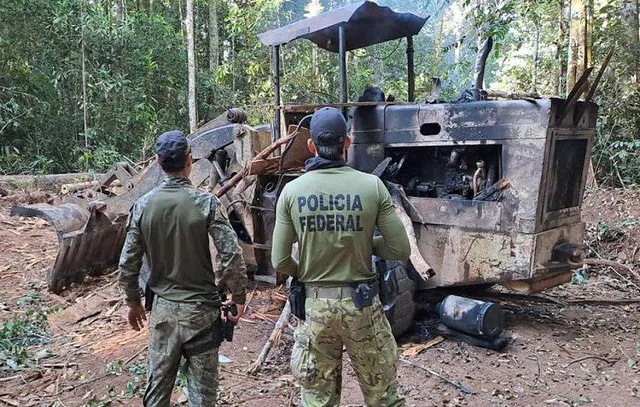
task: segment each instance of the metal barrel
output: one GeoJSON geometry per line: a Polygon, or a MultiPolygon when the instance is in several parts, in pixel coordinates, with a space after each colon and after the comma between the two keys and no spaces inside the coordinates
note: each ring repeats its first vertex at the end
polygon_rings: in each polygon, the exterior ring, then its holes
{"type": "Polygon", "coordinates": [[[440,318],[445,325],[453,329],[472,335],[491,339],[499,336],[504,328],[504,314],[502,308],[497,304],[453,295],[449,295],[443,301],[439,303],[437,307],[440,318]]]}

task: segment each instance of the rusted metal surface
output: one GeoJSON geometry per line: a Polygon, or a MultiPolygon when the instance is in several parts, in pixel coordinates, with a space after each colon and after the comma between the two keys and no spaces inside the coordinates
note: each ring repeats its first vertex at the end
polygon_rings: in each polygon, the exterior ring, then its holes
{"type": "MultiPolygon", "coordinates": [[[[116,264],[125,238],[125,220],[130,208],[136,200],[162,182],[164,175],[157,163],[152,162],[147,168],[129,180],[132,189],[122,195],[103,198],[90,202],[77,199],[57,206],[42,204],[12,207],[12,215],[41,217],[49,222],[58,233],[59,251],[54,264],[47,274],[48,287],[54,292],[59,293],[73,283],[81,282],[85,276],[100,272],[108,267],[116,264]]],[[[249,159],[251,155],[251,138],[257,132],[246,125],[233,124],[224,126],[213,125],[190,139],[194,161],[190,178],[195,187],[204,184],[210,176],[213,168],[210,158],[216,152],[234,144],[239,154],[244,151],[246,156],[242,159],[249,159]],[[246,136],[248,141],[243,144],[242,139],[246,136]]],[[[127,179],[127,174],[121,173],[125,169],[115,165],[105,181],[109,183],[121,178],[127,179]]],[[[251,220],[250,212],[246,209],[237,211],[241,218],[251,220]]],[[[235,120],[244,120],[242,111],[230,111],[230,115],[235,115],[235,120]]],[[[237,205],[230,201],[230,206],[237,205]]],[[[253,229],[249,223],[248,228],[253,229]]]]}
{"type": "Polygon", "coordinates": [[[307,39],[313,42],[319,47],[332,52],[338,52],[338,36],[339,27],[343,26],[346,32],[346,51],[362,48],[372,45],[418,34],[429,18],[410,13],[397,13],[386,7],[377,5],[374,1],[366,1],[357,3],[320,14],[258,35],[261,42],[267,46],[277,46],[286,44],[297,39],[307,39]]]}
{"type": "Polygon", "coordinates": [[[426,282],[426,288],[493,283],[518,279],[528,279],[531,275],[531,261],[533,242],[533,234],[508,234],[491,231],[467,230],[461,228],[426,224],[428,225],[415,225],[416,233],[421,253],[433,268],[436,274],[426,282]]]}
{"type": "MultiPolygon", "coordinates": [[[[478,228],[497,231],[501,229],[501,223],[502,205],[498,202],[493,202],[462,200],[447,200],[432,198],[409,197],[408,200],[413,204],[424,223],[439,225],[457,226],[471,228],[478,228]]],[[[418,218],[413,221],[419,222],[418,218]]]]}
{"type": "MultiPolygon", "coordinates": [[[[300,127],[298,131],[298,134],[292,142],[288,144],[282,153],[280,161],[280,166],[281,170],[290,170],[304,167],[304,164],[307,159],[313,156],[308,149],[307,142],[310,137],[308,128],[300,127]]],[[[287,133],[290,134],[294,132],[297,126],[290,126],[287,133]]]]}

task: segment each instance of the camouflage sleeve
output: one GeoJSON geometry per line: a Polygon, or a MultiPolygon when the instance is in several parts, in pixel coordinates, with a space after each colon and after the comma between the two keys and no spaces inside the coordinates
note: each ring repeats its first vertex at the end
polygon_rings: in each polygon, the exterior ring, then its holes
{"type": "Polygon", "coordinates": [[[276,218],[272,241],[272,265],[276,271],[295,277],[297,276],[297,264],[292,258],[292,245],[297,241],[297,237],[287,202],[287,192],[286,185],[278,200],[276,210],[276,218]]]}
{"type": "Polygon", "coordinates": [[[244,304],[246,297],[246,290],[247,282],[246,267],[243,256],[242,250],[238,243],[237,236],[230,223],[226,210],[221,203],[216,197],[212,197],[211,202],[211,215],[209,229],[209,233],[213,240],[217,252],[216,256],[215,279],[216,285],[222,290],[227,289],[231,292],[232,296],[231,300],[238,304],[244,304]]]}
{"type": "Polygon", "coordinates": [[[386,260],[394,261],[407,260],[411,253],[408,237],[403,225],[398,216],[393,202],[387,189],[382,182],[378,178],[377,186],[380,203],[376,224],[378,227],[382,236],[374,238],[373,246],[374,254],[386,260]]]}
{"type": "Polygon", "coordinates": [[[141,304],[141,291],[139,285],[139,275],[143,260],[144,251],[141,234],[139,228],[140,210],[137,204],[134,204],[130,211],[127,223],[127,232],[125,242],[121,254],[119,262],[119,284],[125,293],[127,305],[131,306],[141,304]]]}

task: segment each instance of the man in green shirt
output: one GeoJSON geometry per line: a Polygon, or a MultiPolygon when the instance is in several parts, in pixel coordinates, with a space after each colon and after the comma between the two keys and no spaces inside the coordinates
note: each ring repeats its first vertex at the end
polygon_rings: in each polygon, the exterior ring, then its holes
{"type": "Polygon", "coordinates": [[[128,218],[126,239],[119,263],[119,280],[129,306],[128,320],[134,330],[140,330],[146,317],[141,301],[139,275],[144,256],[150,269],[147,287],[155,296],[149,322],[149,339],[147,376],[147,387],[143,401],[145,406],[168,407],[182,356],[186,358],[187,389],[190,407],[215,406],[218,380],[218,338],[214,335],[216,323],[220,323],[221,292],[231,290],[231,301],[239,305],[237,316],[227,315],[235,323],[243,315],[247,278],[245,265],[236,235],[229,221],[226,210],[215,196],[195,188],[189,180],[192,164],[189,143],[180,131],[171,131],[161,135],[156,142],[157,161],[167,177],[164,182],[135,202],[128,218]],[[212,265],[208,236],[212,236],[217,251],[215,274],[212,265]]]}
{"type": "Polygon", "coordinates": [[[311,119],[309,149],[315,156],[305,163],[306,173],[285,186],[278,200],[275,231],[273,237],[272,262],[277,271],[291,275],[305,286],[305,317],[296,330],[291,362],[292,373],[302,388],[302,405],[309,407],[338,406],[340,401],[343,345],[349,355],[357,375],[367,406],[404,406],[404,398],[398,394],[396,378],[397,346],[377,295],[379,282],[372,268],[372,254],[388,260],[407,260],[410,254],[408,237],[396,213],[389,193],[378,177],[351,169],[344,161],[345,151],[350,145],[346,123],[340,111],[334,108],[325,108],[316,112],[311,119]],[[299,246],[299,263],[291,258],[292,245],[296,241],[299,246]],[[381,236],[373,237],[376,226],[381,236]]]}

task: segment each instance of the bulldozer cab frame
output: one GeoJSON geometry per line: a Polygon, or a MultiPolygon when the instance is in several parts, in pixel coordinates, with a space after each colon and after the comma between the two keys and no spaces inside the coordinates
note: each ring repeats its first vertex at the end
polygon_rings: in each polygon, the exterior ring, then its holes
{"type": "Polygon", "coordinates": [[[348,93],[346,52],[389,41],[406,38],[408,97],[408,102],[413,102],[415,97],[415,82],[413,36],[417,35],[429,18],[410,13],[398,13],[387,7],[380,6],[372,1],[365,1],[327,12],[260,34],[259,38],[264,45],[272,47],[272,69],[275,101],[274,139],[280,138],[282,122],[292,122],[281,116],[289,112],[304,112],[319,106],[317,105],[282,105],[280,87],[280,52],[282,46],[299,39],[308,39],[320,48],[339,55],[339,83],[340,93],[338,103],[321,105],[326,106],[342,107],[345,112],[347,107],[375,105],[385,101],[348,103],[348,93]]]}

